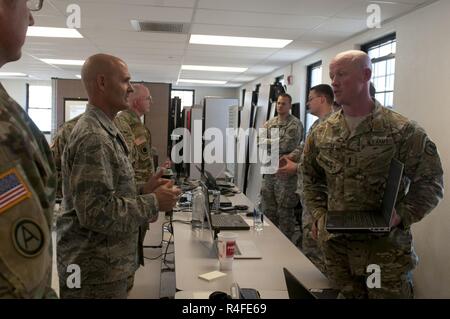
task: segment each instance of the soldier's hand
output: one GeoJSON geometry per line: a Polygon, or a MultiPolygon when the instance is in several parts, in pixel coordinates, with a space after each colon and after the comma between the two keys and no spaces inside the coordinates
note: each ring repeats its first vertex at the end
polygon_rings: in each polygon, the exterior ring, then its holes
{"type": "Polygon", "coordinates": [[[285,176],[291,176],[296,174],[297,172],[297,163],[296,163],[291,160],[286,156],[280,158],[279,165],[280,166],[277,172],[278,175],[285,176]]]}
{"type": "Polygon", "coordinates": [[[397,227],[401,222],[401,217],[396,213],[396,209],[394,207],[393,211],[394,211],[392,216],[392,220],[391,223],[392,227],[397,227]]]}
{"type": "Polygon", "coordinates": [[[172,164],[171,160],[170,159],[166,159],[166,161],[160,166],[167,169],[170,168],[171,168],[172,164]]]}
{"type": "Polygon", "coordinates": [[[170,211],[175,206],[180,194],[181,194],[181,190],[177,187],[173,187],[173,181],[170,181],[166,183],[157,188],[154,192],[159,204],[159,210],[162,211],[170,211]]]}
{"type": "Polygon", "coordinates": [[[161,178],[163,174],[163,170],[158,170],[155,174],[150,177],[148,181],[144,185],[142,191],[143,194],[147,194],[151,193],[156,189],[162,185],[167,183],[171,181],[170,180],[161,178]]]}

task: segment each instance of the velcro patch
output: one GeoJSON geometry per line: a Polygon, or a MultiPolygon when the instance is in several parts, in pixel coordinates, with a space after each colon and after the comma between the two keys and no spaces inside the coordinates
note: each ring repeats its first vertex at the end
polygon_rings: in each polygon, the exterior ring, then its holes
{"type": "Polygon", "coordinates": [[[31,193],[24,181],[17,170],[14,168],[4,172],[0,174],[0,215],[31,196],[31,193]]]}
{"type": "Polygon", "coordinates": [[[143,136],[138,137],[140,138],[135,139],[134,143],[138,146],[142,144],[146,141],[146,138],[143,136]]]}
{"type": "Polygon", "coordinates": [[[26,257],[30,258],[34,257],[38,255],[42,252],[44,246],[45,240],[44,234],[41,228],[37,223],[30,219],[21,219],[16,222],[13,228],[13,242],[16,249],[19,253],[26,257]]]}

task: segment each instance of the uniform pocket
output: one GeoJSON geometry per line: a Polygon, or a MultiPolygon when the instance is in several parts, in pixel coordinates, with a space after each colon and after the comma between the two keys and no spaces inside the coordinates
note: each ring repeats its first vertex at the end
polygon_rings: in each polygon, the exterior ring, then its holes
{"type": "Polygon", "coordinates": [[[320,152],[316,159],[317,163],[324,169],[327,174],[335,175],[341,171],[343,167],[343,164],[337,160],[327,155],[322,152],[320,152]]]}

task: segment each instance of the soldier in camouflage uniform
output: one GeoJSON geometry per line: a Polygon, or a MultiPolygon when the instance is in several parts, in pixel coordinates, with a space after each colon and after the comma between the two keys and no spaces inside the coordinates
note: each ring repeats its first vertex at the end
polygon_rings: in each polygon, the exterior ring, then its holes
{"type": "MultiPolygon", "coordinates": [[[[135,180],[138,187],[146,182],[153,175],[155,171],[152,153],[152,149],[151,134],[148,128],[141,122],[140,117],[149,112],[152,100],[149,90],[142,84],[133,85],[134,91],[129,98],[130,109],[125,110],[118,113],[114,120],[115,125],[119,130],[124,138],[130,151],[129,157],[135,173],[135,180]]],[[[147,222],[139,228],[138,253],[139,263],[144,266],[143,244],[146,232],[150,228],[147,222]]],[[[132,289],[134,281],[134,276],[129,278],[128,290],[132,289]]]]}
{"type": "Polygon", "coordinates": [[[139,225],[157,220],[159,210],[170,210],[175,204],[180,190],[173,188],[172,182],[164,182],[154,176],[137,190],[133,169],[128,157],[128,148],[124,139],[115,126],[113,120],[118,111],[129,108],[128,95],[133,91],[127,66],[121,59],[104,54],[97,54],[87,59],[82,69],[82,79],[89,97],[89,105],[73,130],[69,141],[64,150],[62,164],[63,186],[63,214],[57,218],[57,258],[60,283],[60,297],[65,298],[127,298],[128,277],[137,270],[137,246],[139,225]],[[69,265],[79,265],[81,272],[81,287],[73,286],[70,281],[68,270],[69,265]]]}
{"type": "MultiPolygon", "coordinates": [[[[333,104],[334,98],[333,89],[328,84],[320,84],[311,88],[309,92],[309,96],[307,105],[310,113],[318,117],[318,120],[313,123],[310,128],[308,134],[309,135],[314,128],[329,117],[333,111],[333,104]]],[[[326,274],[325,262],[323,260],[323,255],[321,247],[319,247],[318,242],[311,237],[312,215],[303,207],[301,219],[302,221],[302,240],[296,244],[302,251],[314,264],[322,273],[326,274]]],[[[295,150],[290,154],[283,157],[280,161],[280,168],[277,174],[284,175],[297,175],[297,193],[303,206],[304,206],[303,195],[303,182],[300,169],[301,153],[303,150],[303,142],[302,145],[295,150]]]]}
{"type": "Polygon", "coordinates": [[[151,134],[148,128],[142,123],[140,119],[144,114],[149,112],[152,100],[149,90],[143,84],[133,85],[134,91],[129,97],[130,109],[122,111],[118,114],[114,120],[115,125],[120,131],[125,140],[130,151],[130,159],[134,169],[136,182],[139,184],[144,183],[154,174],[155,170],[152,155],[152,145],[151,134]]]}
{"type": "Polygon", "coordinates": [[[53,140],[53,142],[50,148],[52,152],[55,163],[58,179],[58,185],[56,195],[57,202],[62,200],[62,185],[61,166],[61,162],[64,149],[68,142],[71,133],[73,129],[77,123],[81,115],[79,115],[74,118],[68,121],[61,125],[56,134],[53,140]]]}
{"type": "MultiPolygon", "coordinates": [[[[295,209],[298,203],[298,195],[295,193],[297,181],[296,175],[292,176],[278,176],[275,174],[264,174],[261,189],[261,202],[264,214],[292,241],[295,230],[296,220],[295,209]]],[[[278,115],[264,124],[264,126],[267,130],[267,134],[270,134],[270,130],[274,128],[279,128],[279,156],[291,153],[301,143],[303,132],[303,127],[300,121],[295,117],[289,113],[292,101],[291,97],[287,94],[283,94],[278,97],[277,104],[277,111],[278,115]]]]}
{"type": "MultiPolygon", "coordinates": [[[[11,98],[0,84],[0,298],[46,298],[57,297],[51,287],[52,261],[51,225],[56,187],[56,173],[50,150],[44,136],[20,106],[11,98]]],[[[33,7],[25,0],[8,1],[0,0],[0,66],[19,59],[21,55],[21,48],[24,42],[28,25],[35,24],[30,10],[40,10],[39,6],[33,7]]]]}
{"type": "MultiPolygon", "coordinates": [[[[298,179],[297,182],[297,193],[303,206],[301,219],[302,223],[302,238],[300,247],[302,251],[316,266],[322,273],[326,274],[326,269],[321,248],[318,244],[318,242],[311,237],[312,220],[312,216],[304,206],[303,193],[303,187],[302,176],[300,171],[302,158],[301,153],[303,150],[303,144],[293,152],[286,156],[284,162],[282,159],[278,173],[284,175],[291,175],[296,174],[298,179]]],[[[327,119],[331,115],[333,111],[332,107],[334,99],[334,95],[331,86],[325,84],[321,84],[310,88],[307,105],[310,113],[318,117],[318,120],[315,121],[310,128],[308,134],[320,123],[327,119]]]]}
{"type": "Polygon", "coordinates": [[[382,106],[369,96],[369,83],[371,76],[371,63],[368,55],[360,51],[349,51],[337,55],[330,64],[330,75],[336,100],[342,107],[341,111],[334,113],[311,132],[305,144],[302,166],[304,189],[304,198],[307,208],[312,214],[314,221],[312,233],[322,242],[328,277],[336,283],[345,298],[413,298],[411,273],[417,261],[412,244],[411,225],[419,221],[435,207],[443,196],[443,172],[436,147],[421,127],[399,114],[382,106]],[[339,211],[353,211],[376,210],[380,208],[390,164],[392,157],[404,163],[404,171],[395,209],[392,232],[385,234],[328,234],[325,229],[325,220],[328,210],[339,211]],[[367,288],[366,281],[368,276],[367,267],[372,264],[378,265],[381,270],[381,288],[367,288]]]}

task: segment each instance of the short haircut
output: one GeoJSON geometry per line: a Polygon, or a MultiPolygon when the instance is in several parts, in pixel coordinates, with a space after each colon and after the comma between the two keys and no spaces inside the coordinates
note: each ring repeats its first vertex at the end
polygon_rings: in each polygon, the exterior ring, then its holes
{"type": "Polygon", "coordinates": [[[310,91],[314,91],[317,94],[326,98],[328,104],[332,104],[334,100],[334,95],[333,90],[331,86],[326,84],[320,84],[311,88],[310,91]]]}
{"type": "Polygon", "coordinates": [[[280,97],[284,97],[289,99],[289,103],[292,104],[292,98],[289,94],[285,93],[283,93],[279,95],[278,98],[280,97]]]}

